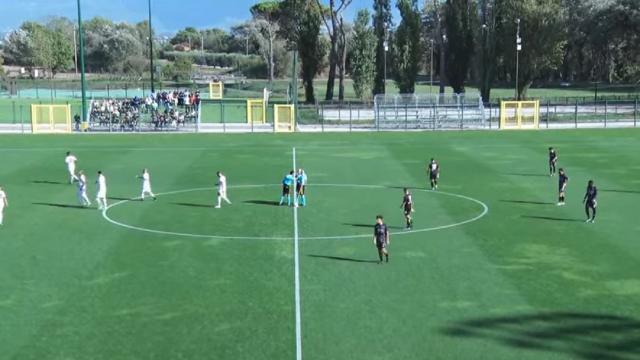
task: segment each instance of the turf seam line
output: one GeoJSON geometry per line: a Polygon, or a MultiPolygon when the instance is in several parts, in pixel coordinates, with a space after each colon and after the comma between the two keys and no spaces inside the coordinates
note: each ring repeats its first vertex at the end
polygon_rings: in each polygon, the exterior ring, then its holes
{"type": "MultiPolygon", "coordinates": [[[[296,338],[296,360],[302,360],[302,346],[301,323],[301,310],[300,287],[299,255],[299,240],[298,217],[297,181],[294,177],[294,184],[293,188],[294,196],[293,217],[294,227],[294,261],[295,303],[296,338]]],[[[293,170],[296,171],[296,149],[294,146],[292,150],[293,166],[293,170]]]]}

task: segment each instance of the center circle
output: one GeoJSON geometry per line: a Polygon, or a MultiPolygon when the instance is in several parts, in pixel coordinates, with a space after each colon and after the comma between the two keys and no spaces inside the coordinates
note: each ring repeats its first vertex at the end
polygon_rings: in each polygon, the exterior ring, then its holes
{"type": "MultiPolygon", "coordinates": [[[[133,225],[114,219],[110,212],[125,204],[140,200],[139,198],[120,200],[110,205],[102,212],[103,218],[111,224],[132,230],[158,234],[195,238],[217,239],[254,240],[290,240],[294,236],[264,236],[222,235],[184,232],[168,230],[163,230],[158,228],[133,225]]],[[[396,227],[391,227],[393,236],[412,234],[446,229],[464,225],[478,220],[488,213],[488,206],[481,201],[464,195],[440,191],[432,191],[424,189],[412,189],[415,198],[419,198],[418,194],[426,194],[462,201],[474,207],[473,213],[466,218],[448,222],[440,225],[404,231],[393,231],[396,227]]],[[[380,185],[340,184],[311,184],[309,189],[314,189],[314,193],[310,197],[311,201],[316,202],[324,200],[315,196],[315,189],[332,188],[350,193],[355,190],[391,190],[399,192],[402,188],[380,185]]],[[[323,236],[300,236],[299,240],[320,240],[366,238],[372,236],[371,232],[364,234],[327,235],[323,236]]],[[[174,195],[203,192],[215,193],[215,188],[206,187],[177,190],[157,194],[161,202],[164,198],[174,195]]],[[[275,192],[281,186],[277,184],[259,184],[257,185],[241,185],[229,186],[230,198],[234,201],[233,194],[241,190],[248,190],[264,188],[274,188],[275,192]]],[[[243,201],[241,205],[277,205],[277,203],[259,200],[243,201]]],[[[174,202],[170,204],[205,208],[210,206],[202,204],[193,204],[181,202],[174,202]]],[[[309,208],[298,208],[301,214],[314,208],[312,202],[309,208]]],[[[368,227],[368,224],[341,224],[356,227],[368,227]]],[[[223,204],[223,209],[212,210],[213,214],[227,210],[223,204]]],[[[424,214],[424,207],[420,207],[416,212],[424,214]]],[[[196,221],[200,219],[189,219],[196,221]]],[[[238,205],[228,205],[233,207],[238,205]]],[[[369,226],[373,227],[373,223],[369,226]]]]}

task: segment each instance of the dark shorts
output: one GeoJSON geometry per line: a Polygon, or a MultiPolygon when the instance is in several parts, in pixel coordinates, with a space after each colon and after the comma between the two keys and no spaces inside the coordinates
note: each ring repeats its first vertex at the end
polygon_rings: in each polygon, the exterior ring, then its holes
{"type": "Polygon", "coordinates": [[[411,207],[405,207],[404,210],[404,215],[406,216],[410,215],[412,211],[411,207]]]}
{"type": "Polygon", "coordinates": [[[386,242],[382,241],[376,241],[376,247],[380,250],[386,248],[386,242]]]}
{"type": "Polygon", "coordinates": [[[559,189],[558,190],[559,192],[563,192],[567,190],[565,189],[567,188],[563,189],[564,187],[564,185],[559,185],[559,189]]]}
{"type": "Polygon", "coordinates": [[[598,203],[594,200],[587,200],[585,204],[586,207],[588,208],[592,208],[592,209],[596,208],[597,204],[598,203]]]}
{"type": "Polygon", "coordinates": [[[430,173],[430,179],[433,180],[437,180],[437,173],[430,173]]]}
{"type": "Polygon", "coordinates": [[[298,185],[297,191],[299,195],[304,195],[306,186],[304,185],[298,185]]]}
{"type": "Polygon", "coordinates": [[[290,187],[287,185],[283,185],[282,194],[285,195],[289,195],[290,193],[290,187]]]}

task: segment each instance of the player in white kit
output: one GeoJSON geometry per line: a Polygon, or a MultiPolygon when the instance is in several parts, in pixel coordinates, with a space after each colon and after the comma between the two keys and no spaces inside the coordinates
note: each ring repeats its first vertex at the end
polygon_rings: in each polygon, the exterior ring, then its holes
{"type": "Polygon", "coordinates": [[[3,214],[4,208],[8,207],[8,199],[6,194],[1,186],[0,187],[0,225],[4,224],[3,223],[3,214]]]}
{"type": "Polygon", "coordinates": [[[150,195],[153,199],[154,200],[156,200],[156,197],[151,188],[150,175],[148,171],[148,169],[144,168],[146,169],[143,169],[142,175],[138,177],[138,178],[143,180],[142,185],[141,200],[144,201],[145,197],[146,194],[150,195]]]}
{"type": "Polygon", "coordinates": [[[227,182],[226,178],[222,172],[218,171],[217,173],[218,181],[217,185],[218,189],[217,194],[217,204],[214,208],[221,208],[221,201],[223,200],[229,204],[231,204],[227,197],[227,182]]]}
{"type": "Polygon", "coordinates": [[[96,182],[98,190],[96,196],[96,200],[98,204],[98,210],[106,210],[107,206],[107,189],[106,178],[101,171],[98,171],[98,179],[96,182]]]}
{"type": "Polygon", "coordinates": [[[83,171],[82,170],[78,172],[77,179],[77,198],[79,202],[81,205],[86,207],[91,206],[91,203],[87,195],[87,181],[83,171]]]}
{"type": "Polygon", "coordinates": [[[67,167],[70,177],[70,183],[73,184],[73,182],[77,180],[75,173],[77,159],[71,152],[67,152],[66,154],[65,161],[66,165],[67,163],[67,167]]]}

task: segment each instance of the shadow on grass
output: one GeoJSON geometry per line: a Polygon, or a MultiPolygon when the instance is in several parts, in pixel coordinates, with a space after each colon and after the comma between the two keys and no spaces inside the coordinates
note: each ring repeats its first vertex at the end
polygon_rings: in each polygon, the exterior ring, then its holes
{"type": "Polygon", "coordinates": [[[500,202],[510,203],[521,204],[543,205],[554,205],[554,203],[550,202],[531,201],[521,200],[500,200],[500,202]]]}
{"type": "Polygon", "coordinates": [[[504,173],[503,175],[515,176],[530,177],[549,177],[549,175],[547,174],[528,173],[504,173]]]}
{"type": "Polygon", "coordinates": [[[54,203],[43,203],[37,202],[31,204],[35,205],[46,206],[60,208],[79,209],[91,209],[91,208],[79,205],[62,204],[54,203]]]}
{"type": "Polygon", "coordinates": [[[522,218],[534,219],[539,220],[560,221],[569,222],[583,222],[585,221],[581,219],[565,218],[556,217],[544,216],[524,215],[522,215],[522,218]]]}
{"type": "Polygon", "coordinates": [[[423,187],[409,186],[385,186],[386,188],[393,189],[404,190],[405,188],[409,190],[423,190],[427,189],[427,186],[423,187]]]}
{"type": "Polygon", "coordinates": [[[66,185],[71,183],[65,182],[54,181],[46,180],[34,180],[31,182],[35,184],[39,184],[58,185],[66,185]]]}
{"type": "Polygon", "coordinates": [[[375,225],[375,223],[368,224],[352,223],[343,223],[343,225],[351,226],[354,227],[365,228],[369,228],[373,229],[373,228],[375,225]]]}
{"type": "Polygon", "coordinates": [[[632,190],[611,189],[610,189],[600,189],[601,192],[606,192],[619,193],[636,194],[640,194],[640,191],[632,190]]]}
{"type": "Polygon", "coordinates": [[[208,208],[214,208],[214,205],[206,204],[185,203],[179,202],[175,202],[171,204],[187,207],[191,207],[208,208]]]}
{"type": "Polygon", "coordinates": [[[247,200],[242,203],[258,205],[273,206],[280,206],[279,202],[275,201],[259,200],[247,200]]]}
{"type": "Polygon", "coordinates": [[[308,257],[326,259],[330,260],[343,261],[361,263],[376,263],[379,261],[375,260],[367,260],[344,257],[332,256],[319,255],[315,255],[309,254],[308,257]]]}
{"type": "Polygon", "coordinates": [[[441,329],[441,333],[447,336],[462,339],[492,341],[500,345],[520,349],[543,351],[553,353],[561,353],[577,359],[638,359],[640,352],[640,320],[624,316],[571,312],[543,312],[538,313],[493,317],[485,317],[453,322],[441,329]]]}
{"type": "Polygon", "coordinates": [[[109,200],[122,201],[130,201],[141,200],[139,199],[130,198],[118,197],[108,197],[109,200]]]}
{"type": "MultiPolygon", "coordinates": [[[[368,228],[373,230],[374,226],[375,226],[375,222],[370,223],[372,224],[352,223],[343,223],[342,225],[361,228],[368,228]]],[[[401,230],[405,229],[404,227],[387,225],[387,228],[391,230],[401,230]]]]}

